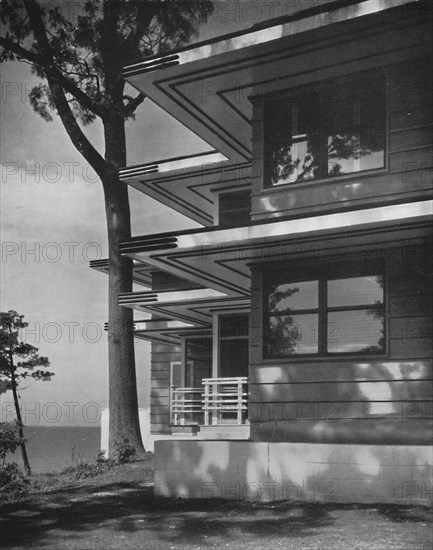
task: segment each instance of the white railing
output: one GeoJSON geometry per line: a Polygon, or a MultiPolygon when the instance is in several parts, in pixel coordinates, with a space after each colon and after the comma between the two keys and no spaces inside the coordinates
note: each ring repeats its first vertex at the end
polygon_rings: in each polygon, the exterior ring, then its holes
{"type": "Polygon", "coordinates": [[[248,379],[244,377],[234,377],[230,378],[206,378],[202,380],[203,386],[198,388],[189,387],[181,388],[171,387],[171,423],[178,426],[197,425],[211,426],[228,424],[239,425],[248,423],[247,417],[248,405],[248,379]]]}
{"type": "Polygon", "coordinates": [[[171,393],[171,423],[175,425],[197,425],[203,423],[203,388],[174,388],[173,386],[171,393]]]}
{"type": "Polygon", "coordinates": [[[203,379],[204,393],[203,405],[204,415],[204,425],[209,426],[225,424],[233,424],[238,425],[247,423],[248,395],[247,385],[249,380],[245,377],[234,377],[232,378],[209,378],[203,379]]]}

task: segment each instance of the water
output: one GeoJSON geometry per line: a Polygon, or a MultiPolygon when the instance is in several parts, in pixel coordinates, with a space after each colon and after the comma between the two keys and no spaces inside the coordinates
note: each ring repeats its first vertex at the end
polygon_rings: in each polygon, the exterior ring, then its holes
{"type": "MultiPolygon", "coordinates": [[[[101,432],[100,427],[51,427],[29,426],[24,428],[28,457],[33,473],[44,473],[58,471],[72,464],[76,464],[76,460],[93,461],[100,449],[101,432]]],[[[22,467],[21,452],[19,448],[16,453],[8,456],[9,461],[15,461],[22,467]]]]}

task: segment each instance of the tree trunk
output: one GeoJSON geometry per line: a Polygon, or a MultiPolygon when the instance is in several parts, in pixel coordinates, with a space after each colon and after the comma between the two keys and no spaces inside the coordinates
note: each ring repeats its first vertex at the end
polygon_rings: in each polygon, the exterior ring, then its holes
{"type": "Polygon", "coordinates": [[[136,377],[132,310],[118,305],[118,294],[132,291],[132,273],[133,261],[120,255],[119,243],[131,236],[129,200],[127,186],[118,180],[118,168],[126,164],[124,124],[123,118],[115,114],[112,118],[104,123],[106,150],[105,158],[110,164],[109,174],[104,179],[104,187],[109,253],[109,317],[108,321],[109,373],[109,447],[108,451],[110,456],[116,455],[116,445],[127,442],[135,448],[138,456],[143,456],[145,452],[142,441],[139,422],[136,377]]]}
{"type": "Polygon", "coordinates": [[[25,469],[26,475],[31,476],[31,469],[28,457],[25,443],[24,439],[23,426],[21,414],[19,404],[19,400],[17,392],[17,385],[16,378],[14,372],[12,372],[11,382],[13,395],[16,414],[18,426],[18,432],[20,437],[22,441],[20,445],[24,469],[25,469]]]}

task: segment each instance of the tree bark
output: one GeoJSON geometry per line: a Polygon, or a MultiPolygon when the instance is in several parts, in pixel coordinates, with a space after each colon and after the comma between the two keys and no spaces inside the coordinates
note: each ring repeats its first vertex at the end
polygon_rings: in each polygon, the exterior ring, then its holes
{"type": "Polygon", "coordinates": [[[24,469],[25,469],[26,475],[31,476],[31,469],[28,457],[25,443],[24,439],[23,426],[21,414],[19,404],[19,400],[17,390],[17,383],[14,371],[12,372],[11,379],[11,383],[13,395],[16,414],[18,426],[18,432],[20,437],[22,441],[20,445],[24,469]]]}
{"type": "Polygon", "coordinates": [[[105,157],[111,168],[103,182],[104,190],[109,252],[109,318],[108,325],[109,371],[109,455],[116,454],[116,445],[127,442],[135,448],[138,456],[143,456],[145,452],[142,441],[139,422],[133,329],[133,310],[118,305],[118,294],[132,291],[133,260],[121,256],[119,248],[122,241],[131,237],[129,197],[127,186],[118,179],[118,168],[126,164],[126,143],[123,117],[116,112],[104,121],[104,129],[106,149],[105,157]]]}

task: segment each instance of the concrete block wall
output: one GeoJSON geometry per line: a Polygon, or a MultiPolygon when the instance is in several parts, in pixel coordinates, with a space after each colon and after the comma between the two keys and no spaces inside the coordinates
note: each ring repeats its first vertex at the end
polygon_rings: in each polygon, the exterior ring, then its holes
{"type": "Polygon", "coordinates": [[[309,502],[382,503],[433,505],[433,452],[430,446],[399,446],[286,443],[275,443],[244,441],[191,441],[167,440],[155,442],[155,491],[158,496],[196,498],[221,498],[237,500],[258,501],[288,500],[309,502]]]}

